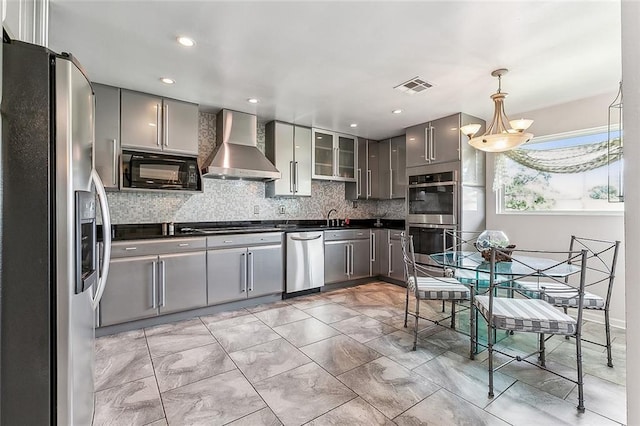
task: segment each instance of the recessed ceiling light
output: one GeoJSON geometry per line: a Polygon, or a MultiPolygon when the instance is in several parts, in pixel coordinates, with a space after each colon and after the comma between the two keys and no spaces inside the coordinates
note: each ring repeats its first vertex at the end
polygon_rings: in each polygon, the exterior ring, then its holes
{"type": "Polygon", "coordinates": [[[259,103],[259,99],[255,98],[251,98],[247,99],[247,102],[254,104],[255,104],[259,103]]]}
{"type": "Polygon", "coordinates": [[[355,128],[359,125],[356,123],[351,123],[350,126],[351,128],[355,128]]]}
{"type": "Polygon", "coordinates": [[[391,112],[394,114],[398,114],[402,113],[402,110],[400,109],[396,109],[391,112]]]}
{"type": "Polygon", "coordinates": [[[184,36],[181,36],[177,38],[178,43],[186,47],[191,47],[195,45],[195,41],[192,39],[188,37],[184,36]]]}
{"type": "Polygon", "coordinates": [[[163,83],[170,85],[175,83],[175,80],[172,79],[167,77],[164,77],[160,79],[163,83]]]}

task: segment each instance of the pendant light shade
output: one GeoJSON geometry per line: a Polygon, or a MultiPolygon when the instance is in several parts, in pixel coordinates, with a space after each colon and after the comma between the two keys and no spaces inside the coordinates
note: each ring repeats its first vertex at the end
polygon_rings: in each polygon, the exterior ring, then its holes
{"type": "Polygon", "coordinates": [[[533,134],[524,132],[532,125],[533,120],[523,119],[509,121],[504,109],[504,100],[508,93],[501,93],[501,77],[509,71],[506,69],[499,69],[492,72],[491,76],[498,77],[499,85],[497,92],[491,95],[491,98],[494,102],[494,114],[490,125],[482,136],[473,137],[481,126],[472,124],[461,127],[461,132],[470,138],[469,144],[477,149],[488,152],[501,152],[513,149],[527,142],[533,138],[533,134]]]}

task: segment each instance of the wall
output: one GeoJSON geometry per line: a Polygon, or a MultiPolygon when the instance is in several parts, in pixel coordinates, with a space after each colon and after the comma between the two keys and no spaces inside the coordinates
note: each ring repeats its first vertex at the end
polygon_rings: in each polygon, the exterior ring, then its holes
{"type": "MultiPolygon", "coordinates": [[[[352,202],[344,199],[344,182],[312,181],[312,196],[301,198],[265,198],[265,183],[235,180],[203,179],[204,192],[196,194],[183,193],[113,192],[108,194],[112,224],[131,223],[153,223],[169,221],[181,222],[206,221],[292,219],[323,219],[331,208],[337,209],[339,218],[372,218],[383,215],[388,218],[405,219],[405,200],[371,201],[358,201],[355,209],[352,202]],[[285,214],[279,214],[280,205],[285,207],[285,214]],[[259,214],[254,214],[254,207],[258,206],[259,214]]],[[[202,165],[212,151],[215,145],[216,122],[214,113],[199,113],[199,160],[202,165]]],[[[258,148],[264,152],[265,123],[258,122],[258,148]]]]}
{"type": "MultiPolygon", "coordinates": [[[[612,325],[624,327],[625,323],[624,289],[625,277],[624,246],[624,217],[622,213],[569,215],[565,214],[498,214],[496,210],[496,193],[491,190],[494,177],[495,159],[493,154],[488,154],[487,159],[487,229],[500,229],[506,232],[512,242],[522,249],[567,250],[571,235],[590,237],[600,239],[623,241],[622,250],[618,259],[617,273],[611,305],[612,325]]],[[[615,97],[617,89],[610,93],[534,111],[520,113],[516,115],[536,120],[531,130],[536,136],[547,135],[607,125],[608,107],[615,97]]],[[[606,296],[606,285],[602,284],[589,290],[595,293],[606,296]]],[[[598,321],[603,321],[603,315],[585,312],[585,317],[598,321]]]]}

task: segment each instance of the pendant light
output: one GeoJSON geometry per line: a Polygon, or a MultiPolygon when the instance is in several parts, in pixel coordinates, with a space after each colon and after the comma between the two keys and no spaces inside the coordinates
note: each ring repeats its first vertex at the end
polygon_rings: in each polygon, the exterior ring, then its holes
{"type": "Polygon", "coordinates": [[[490,96],[494,103],[494,114],[490,125],[482,136],[473,137],[481,127],[479,124],[470,124],[460,128],[461,132],[470,138],[469,144],[479,150],[490,152],[501,152],[513,149],[527,142],[533,138],[533,134],[524,132],[532,125],[533,121],[527,119],[509,120],[504,110],[504,100],[508,94],[501,92],[501,77],[507,73],[508,69],[497,69],[490,74],[494,77],[498,77],[498,91],[490,96]]]}

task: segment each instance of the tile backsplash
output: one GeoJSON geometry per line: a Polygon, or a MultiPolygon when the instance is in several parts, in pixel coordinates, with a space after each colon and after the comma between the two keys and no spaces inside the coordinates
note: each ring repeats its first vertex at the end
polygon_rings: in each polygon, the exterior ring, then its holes
{"type": "MultiPolygon", "coordinates": [[[[373,218],[381,216],[396,219],[405,219],[405,200],[365,201],[358,201],[355,208],[352,202],[344,199],[344,182],[312,181],[312,197],[296,198],[265,198],[265,184],[261,182],[233,180],[203,179],[204,192],[195,194],[190,193],[112,192],[108,193],[112,224],[134,223],[181,222],[206,221],[295,219],[322,219],[330,209],[334,208],[338,210],[337,218],[373,218]],[[279,213],[283,207],[285,214],[279,213]]],[[[201,112],[199,118],[199,160],[201,164],[209,157],[215,145],[215,135],[216,127],[215,114],[201,112]]],[[[258,121],[258,148],[264,152],[265,123],[258,121]]]]}

